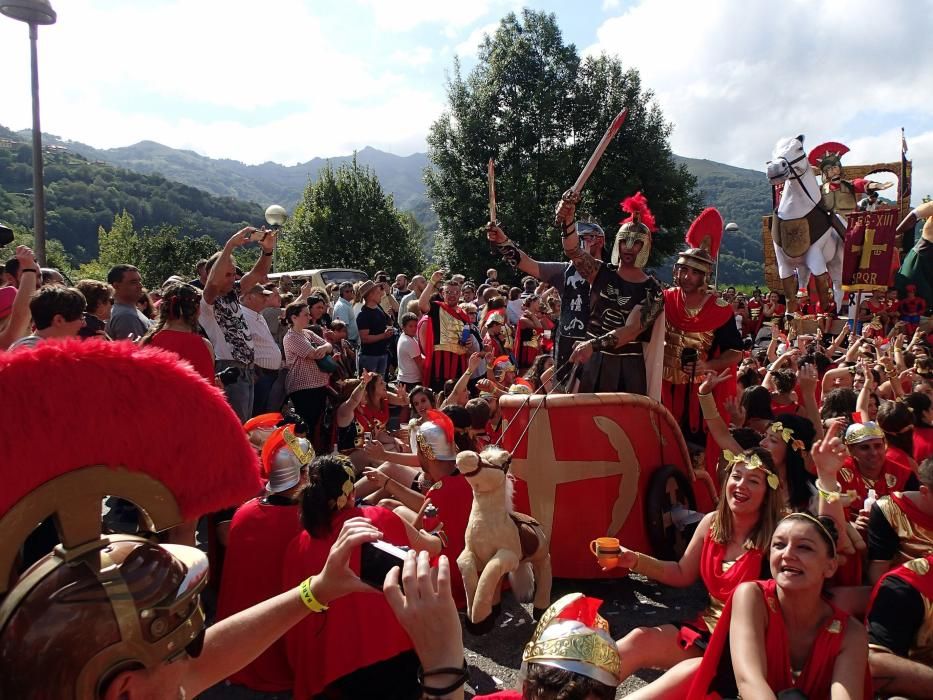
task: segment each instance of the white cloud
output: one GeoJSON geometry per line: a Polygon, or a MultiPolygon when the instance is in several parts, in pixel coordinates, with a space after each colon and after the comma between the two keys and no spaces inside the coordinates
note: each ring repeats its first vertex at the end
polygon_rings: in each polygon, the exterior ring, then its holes
{"type": "Polygon", "coordinates": [[[431,48],[422,46],[423,47],[413,47],[393,52],[390,57],[391,62],[397,64],[417,68],[429,65],[434,58],[434,53],[431,48]]]}
{"type": "Polygon", "coordinates": [[[377,28],[386,31],[408,31],[425,24],[438,24],[451,31],[464,28],[486,16],[491,10],[493,4],[500,4],[495,0],[360,0],[360,3],[371,10],[377,28]]]}
{"type": "Polygon", "coordinates": [[[469,36],[455,47],[455,52],[460,58],[469,57],[477,57],[479,45],[487,34],[493,36],[500,23],[498,22],[487,24],[472,31],[469,36]]]}
{"type": "Polygon", "coordinates": [[[603,0],[602,5],[602,11],[606,12],[618,9],[620,6],[620,0],[603,0]]]}
{"type": "MultiPolygon", "coordinates": [[[[370,66],[348,43],[330,35],[302,0],[276,0],[274,15],[263,6],[241,0],[173,0],[161,3],[121,3],[75,0],[60,10],[58,24],[40,29],[39,56],[43,130],[101,147],[123,146],[146,138],[212,156],[259,162],[271,159],[292,162],[322,155],[339,155],[368,144],[401,153],[423,150],[427,127],[443,107],[434,86],[410,85],[387,63],[370,66]]],[[[28,39],[25,25],[0,17],[0,62],[4,67],[4,96],[0,109],[0,123],[18,129],[31,124],[28,39]]],[[[407,54],[408,63],[430,60],[430,50],[417,49],[407,54]]]]}
{"type": "Polygon", "coordinates": [[[933,69],[933,48],[929,41],[933,18],[918,5],[892,2],[882,9],[871,0],[853,0],[844,4],[789,0],[779,5],[730,0],[706,3],[679,3],[677,13],[664,0],[644,0],[598,27],[597,40],[585,53],[609,52],[640,71],[644,87],[654,90],[658,102],[675,126],[671,142],[674,152],[762,170],[775,142],[782,136],[805,133],[808,145],[838,139],[853,148],[847,162],[874,160],[895,161],[900,157],[899,138],[893,132],[906,114],[925,127],[925,133],[907,134],[915,167],[913,193],[933,191],[933,168],[928,157],[933,134],[933,108],[928,77],[933,69]]]}

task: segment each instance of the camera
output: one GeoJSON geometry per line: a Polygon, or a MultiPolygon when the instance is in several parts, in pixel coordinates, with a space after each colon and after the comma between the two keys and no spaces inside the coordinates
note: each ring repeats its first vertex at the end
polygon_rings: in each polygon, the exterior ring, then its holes
{"type": "Polygon", "coordinates": [[[237,367],[229,367],[216,374],[218,376],[224,386],[228,386],[237,382],[240,376],[240,369],[237,367]]]}
{"type": "Polygon", "coordinates": [[[4,246],[14,241],[14,234],[12,229],[6,225],[0,224],[0,246],[4,246]]]}
{"type": "Polygon", "coordinates": [[[697,348],[686,347],[681,350],[680,360],[682,368],[695,364],[699,358],[697,348]]]}

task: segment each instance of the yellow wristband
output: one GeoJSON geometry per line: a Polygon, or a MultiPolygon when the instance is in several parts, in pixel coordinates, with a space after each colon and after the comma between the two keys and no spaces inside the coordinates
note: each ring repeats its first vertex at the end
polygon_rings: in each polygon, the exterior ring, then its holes
{"type": "Polygon", "coordinates": [[[310,577],[302,582],[299,587],[299,594],[302,601],[311,612],[316,613],[324,612],[328,610],[328,606],[324,605],[317,600],[311,589],[311,582],[314,577],[310,577]]]}

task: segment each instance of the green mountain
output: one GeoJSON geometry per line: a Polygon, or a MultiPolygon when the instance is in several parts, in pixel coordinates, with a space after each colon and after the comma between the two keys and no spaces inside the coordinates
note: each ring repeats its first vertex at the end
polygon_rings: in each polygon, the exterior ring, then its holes
{"type": "MultiPolygon", "coordinates": [[[[140,227],[171,223],[194,235],[207,234],[220,238],[241,220],[259,223],[265,205],[278,203],[293,211],[306,186],[329,161],[335,168],[350,160],[352,156],[317,158],[290,167],[270,162],[251,166],[231,159],[214,159],[148,141],[121,148],[99,149],[52,135],[44,135],[44,143],[52,149],[45,154],[50,237],[61,239],[67,249],[84,257],[94,255],[97,224],[108,226],[125,205],[140,227]]],[[[706,160],[674,157],[696,175],[704,204],[718,207],[726,222],[737,222],[740,231],[723,239],[718,278],[725,283],[762,283],[762,256],[759,218],[770,210],[770,190],[764,173],[706,160]]],[[[385,191],[392,194],[399,209],[411,211],[431,235],[436,228],[436,218],[425,193],[422,174],[428,163],[427,153],[417,153],[403,158],[368,147],[355,154],[359,163],[374,169],[385,191]]],[[[29,227],[29,198],[9,193],[25,193],[31,186],[28,130],[14,133],[0,126],[0,147],[6,138],[21,143],[12,148],[0,148],[0,216],[29,227]]]]}

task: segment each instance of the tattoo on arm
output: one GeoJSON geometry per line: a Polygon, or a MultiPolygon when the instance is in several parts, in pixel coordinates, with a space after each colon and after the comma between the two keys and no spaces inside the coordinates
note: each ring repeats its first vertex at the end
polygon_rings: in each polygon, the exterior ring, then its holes
{"type": "Polygon", "coordinates": [[[640,325],[642,330],[646,330],[651,327],[664,308],[664,298],[660,287],[656,288],[648,288],[646,297],[641,306],[640,325]]]}
{"type": "Polygon", "coordinates": [[[578,273],[583,277],[587,279],[595,275],[599,268],[599,262],[589,254],[579,249],[572,251],[565,251],[575,267],[578,273]]]}

